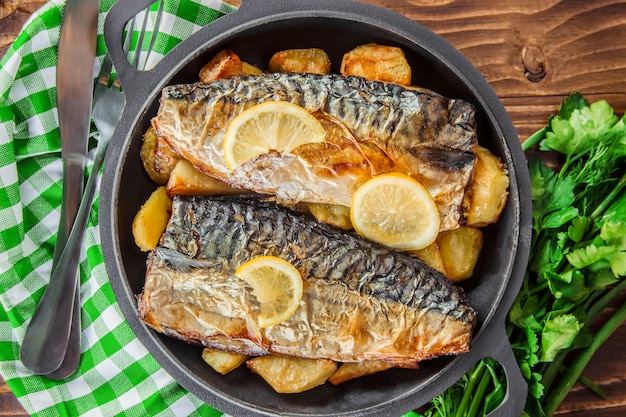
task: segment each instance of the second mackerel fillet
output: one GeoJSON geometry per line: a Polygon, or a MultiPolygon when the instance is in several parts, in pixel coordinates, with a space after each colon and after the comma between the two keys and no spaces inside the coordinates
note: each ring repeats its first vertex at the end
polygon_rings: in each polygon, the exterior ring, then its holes
{"type": "Polygon", "coordinates": [[[156,330],[183,340],[219,349],[253,355],[276,353],[311,358],[327,358],[342,362],[382,360],[399,367],[416,367],[420,361],[441,355],[462,353],[468,351],[477,313],[465,301],[461,290],[440,273],[414,257],[387,248],[294,211],[256,197],[178,197],[174,199],[171,219],[157,249],[150,253],[144,290],[138,297],[140,318],[156,330]],[[259,305],[250,287],[235,275],[235,270],[250,259],[264,255],[277,256],[293,263],[304,279],[304,295],[294,316],[276,325],[261,329],[257,323],[259,305]]]}

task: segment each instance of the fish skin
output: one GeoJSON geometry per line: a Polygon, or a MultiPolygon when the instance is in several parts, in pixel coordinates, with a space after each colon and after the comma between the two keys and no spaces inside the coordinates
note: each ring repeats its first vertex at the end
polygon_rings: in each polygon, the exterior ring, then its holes
{"type": "Polygon", "coordinates": [[[326,75],[286,73],[275,73],[255,76],[239,76],[217,80],[213,82],[169,86],[163,89],[159,111],[152,121],[158,135],[166,140],[174,150],[200,170],[233,186],[276,196],[288,204],[303,202],[338,204],[348,206],[355,189],[373,176],[388,172],[402,172],[415,178],[425,186],[433,197],[441,214],[441,230],[452,229],[463,223],[468,201],[466,197],[476,160],[475,151],[477,144],[475,108],[466,101],[447,98],[429,90],[331,74],[326,75]],[[288,101],[304,107],[321,120],[327,133],[327,143],[310,144],[304,149],[297,148],[290,154],[268,153],[257,158],[232,171],[226,166],[223,155],[223,140],[226,127],[234,117],[253,105],[274,100],[288,101]]]}
{"type": "Polygon", "coordinates": [[[144,290],[138,297],[140,318],[156,330],[181,339],[220,349],[253,355],[277,353],[314,358],[327,358],[343,362],[381,360],[403,367],[416,367],[419,361],[441,355],[462,353],[468,350],[477,313],[465,302],[462,292],[440,273],[416,258],[397,252],[294,211],[251,197],[178,197],[174,199],[172,217],[157,249],[150,253],[144,290]],[[250,287],[233,273],[239,266],[251,259],[263,255],[274,255],[291,262],[300,272],[304,280],[304,294],[296,313],[284,322],[261,330],[256,323],[258,305],[250,287]]]}

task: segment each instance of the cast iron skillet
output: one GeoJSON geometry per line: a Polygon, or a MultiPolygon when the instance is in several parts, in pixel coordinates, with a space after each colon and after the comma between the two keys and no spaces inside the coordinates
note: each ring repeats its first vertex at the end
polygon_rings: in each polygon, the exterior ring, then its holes
{"type": "Polygon", "coordinates": [[[512,416],[521,415],[527,390],[504,330],[505,318],[522,282],[529,251],[531,231],[530,187],[526,163],[516,132],[500,101],[482,76],[459,51],[421,25],[389,10],[346,0],[244,0],[239,10],[217,20],[190,37],[171,52],[150,72],[137,72],[130,67],[121,50],[121,36],[125,23],[154,0],[119,0],[110,10],[105,26],[105,40],[127,96],[127,104],[110,146],[104,171],[100,208],[101,233],[107,271],[119,305],[134,332],[161,365],[185,388],[214,407],[233,415],[352,416],[394,416],[419,407],[454,383],[482,357],[493,357],[502,364],[506,372],[508,388],[504,402],[492,415],[512,416]],[[414,71],[413,84],[432,89],[446,96],[466,99],[478,107],[479,143],[491,150],[506,162],[510,178],[510,197],[498,224],[484,229],[485,241],[474,279],[464,284],[469,302],[479,313],[480,321],[469,353],[425,362],[419,370],[392,370],[333,386],[328,384],[300,394],[278,395],[263,381],[244,367],[224,377],[216,373],[200,359],[201,348],[157,334],[137,319],[135,294],[142,292],[146,256],[135,246],[131,231],[131,222],[140,206],[155,187],[143,170],[139,155],[142,135],[157,110],[160,91],[165,85],[197,81],[200,67],[222,48],[230,48],[247,61],[264,69],[273,52],[288,48],[319,47],[327,51],[337,72],[342,54],[356,46],[370,42],[399,46],[404,50],[414,71]]]}

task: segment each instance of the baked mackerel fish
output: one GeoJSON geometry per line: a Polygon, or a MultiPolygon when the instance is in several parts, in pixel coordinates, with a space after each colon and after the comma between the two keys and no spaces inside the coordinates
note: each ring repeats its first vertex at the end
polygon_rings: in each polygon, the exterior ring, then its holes
{"type": "Polygon", "coordinates": [[[173,149],[198,169],[235,187],[275,196],[284,203],[291,204],[300,202],[325,203],[349,206],[354,191],[367,180],[376,175],[389,172],[399,172],[412,176],[426,187],[436,202],[441,216],[441,230],[458,228],[468,204],[468,192],[476,159],[477,136],[474,106],[465,101],[447,98],[433,91],[368,80],[359,77],[294,73],[275,73],[252,76],[237,76],[208,83],[174,85],[163,88],[159,112],[152,122],[158,135],[166,140],[173,149]],[[278,100],[287,101],[308,109],[322,124],[326,133],[325,142],[302,145],[290,153],[269,152],[233,170],[227,168],[223,152],[225,130],[233,118],[248,108],[263,102],[278,100]]]}
{"type": "Polygon", "coordinates": [[[327,358],[342,362],[381,360],[399,367],[415,368],[420,361],[441,355],[456,354],[468,351],[477,313],[465,302],[462,292],[437,271],[415,258],[389,249],[271,202],[252,197],[175,196],[170,221],[157,248],[149,254],[145,284],[142,294],[138,295],[139,318],[156,330],[170,336],[209,347],[251,355],[282,354],[311,358],[327,358]],[[256,324],[260,306],[247,283],[235,275],[235,270],[249,260],[262,255],[277,256],[292,263],[303,276],[304,293],[296,312],[288,319],[274,326],[261,328],[256,324]]]}

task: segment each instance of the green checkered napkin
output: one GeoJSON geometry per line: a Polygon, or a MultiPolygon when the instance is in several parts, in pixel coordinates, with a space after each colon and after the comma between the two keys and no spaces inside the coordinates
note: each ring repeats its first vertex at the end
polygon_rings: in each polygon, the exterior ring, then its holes
{"type": "MultiPolygon", "coordinates": [[[[65,381],[54,381],[33,374],[19,362],[19,348],[28,323],[46,287],[49,278],[60,213],[62,171],[55,88],[57,49],[64,1],[52,0],[32,16],[15,42],[0,63],[0,305],[0,372],[28,413],[41,416],[76,415],[222,415],[179,386],[160,366],[137,339],[124,319],[116,302],[105,270],[99,237],[97,199],[91,212],[80,262],[82,309],[82,355],[78,371],[65,381]]],[[[154,49],[162,54],[203,26],[235,8],[218,0],[165,0],[165,12],[160,27],[163,33],[154,49]]],[[[102,0],[94,78],[98,73],[105,51],[102,29],[104,18],[114,0],[102,0]]],[[[92,158],[98,135],[93,127],[90,142],[92,158]]]]}

